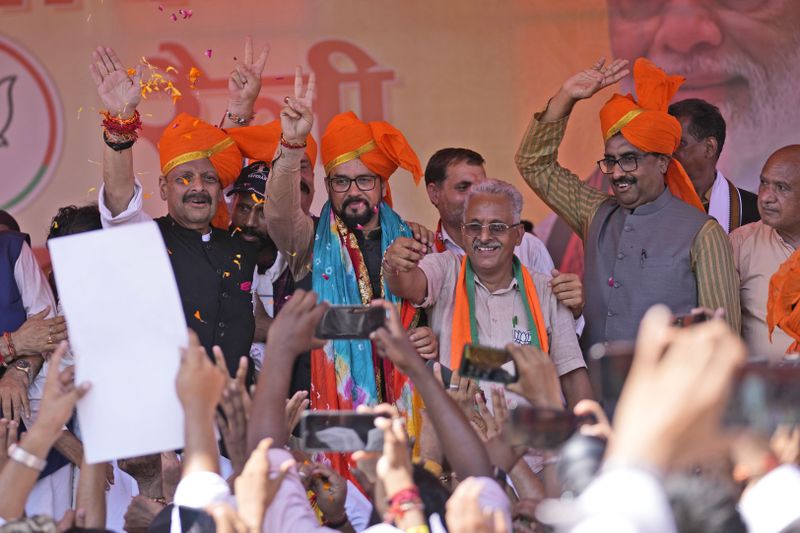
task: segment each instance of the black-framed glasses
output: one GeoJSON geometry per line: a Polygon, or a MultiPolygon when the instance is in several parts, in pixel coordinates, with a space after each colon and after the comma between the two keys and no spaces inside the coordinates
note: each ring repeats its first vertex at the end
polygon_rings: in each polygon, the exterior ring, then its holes
{"type": "Polygon", "coordinates": [[[374,189],[378,178],[375,176],[359,176],[355,178],[350,178],[338,176],[338,177],[329,178],[328,181],[332,190],[338,193],[344,193],[350,190],[353,183],[355,183],[358,189],[363,192],[370,191],[374,189]]]}
{"type": "Polygon", "coordinates": [[[618,165],[623,172],[632,172],[637,170],[639,160],[651,155],[657,155],[652,153],[645,153],[640,155],[634,154],[627,154],[618,159],[607,157],[597,161],[597,164],[602,173],[610,175],[614,173],[614,166],[618,165]]]}
{"type": "Polygon", "coordinates": [[[511,229],[522,224],[518,223],[510,225],[500,222],[496,222],[485,224],[474,222],[462,224],[462,228],[465,235],[469,237],[477,237],[481,235],[483,228],[488,228],[490,235],[496,237],[500,237],[506,234],[511,229]]]}

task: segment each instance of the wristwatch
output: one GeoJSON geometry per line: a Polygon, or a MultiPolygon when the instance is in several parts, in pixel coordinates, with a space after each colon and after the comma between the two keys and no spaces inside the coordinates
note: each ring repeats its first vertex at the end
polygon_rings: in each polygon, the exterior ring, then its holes
{"type": "Polygon", "coordinates": [[[30,384],[32,379],[31,372],[32,374],[31,363],[27,359],[21,359],[14,360],[11,367],[26,374],[29,382],[30,384]]]}

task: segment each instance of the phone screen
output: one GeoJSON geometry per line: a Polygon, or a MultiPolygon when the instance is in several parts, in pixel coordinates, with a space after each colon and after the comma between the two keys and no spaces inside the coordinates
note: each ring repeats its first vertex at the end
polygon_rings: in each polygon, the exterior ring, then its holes
{"type": "Polygon", "coordinates": [[[386,316],[384,308],[379,306],[331,306],[324,314],[315,332],[315,337],[322,339],[368,339],[370,334],[384,325],[386,316]]]}
{"type": "Polygon", "coordinates": [[[375,427],[374,420],[380,415],[372,414],[361,414],[354,411],[305,411],[300,422],[300,429],[302,448],[307,451],[324,452],[351,452],[362,450],[379,452],[383,450],[383,431],[375,427]]]}
{"type": "Polygon", "coordinates": [[[512,446],[526,446],[537,449],[553,449],[559,447],[570,438],[581,424],[593,420],[593,417],[578,417],[568,411],[555,409],[530,406],[519,406],[511,410],[507,424],[507,428],[512,446]]]}
{"type": "Polygon", "coordinates": [[[471,344],[465,344],[459,371],[459,375],[479,380],[506,383],[512,383],[517,381],[518,377],[513,359],[508,351],[471,344]]]}

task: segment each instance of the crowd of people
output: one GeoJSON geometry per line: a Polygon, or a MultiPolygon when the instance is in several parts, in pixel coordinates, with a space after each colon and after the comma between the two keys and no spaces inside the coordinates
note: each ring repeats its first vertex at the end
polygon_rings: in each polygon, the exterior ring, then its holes
{"type": "Polygon", "coordinates": [[[9,214],[0,211],[0,355],[4,368],[0,388],[0,530],[304,531],[508,532],[513,531],[800,532],[800,421],[787,416],[768,435],[749,427],[723,428],[723,419],[743,365],[792,366],[800,349],[800,148],[791,144],[765,156],[757,195],[737,188],[715,168],[725,144],[725,122],[718,108],[700,99],[672,101],[682,81],[644,58],[597,63],[569,78],[531,121],[514,159],[524,181],[583,240],[584,275],[557,270],[543,243],[522,224],[523,195],[510,183],[487,177],[483,156],[468,148],[445,147],[432,155],[424,169],[404,134],[387,122],[363,122],[352,111],[336,115],[314,140],[314,76],[297,69],[294,89],[275,122],[252,125],[268,51],[255,55],[251,40],[230,76],[228,109],[218,127],[182,112],[165,128],[159,143],[159,192],[168,214],[153,220],[143,209],[144,191],[132,168],[139,129],[142,67],[128,70],[110,47],[94,51],[89,69],[103,107],[103,182],[96,205],[62,207],[50,223],[49,239],[135,223],[156,223],[167,249],[189,331],[175,385],[185,416],[185,449],[87,465],[74,408],[92,384],[74,384],[74,361],[56,283],[39,268],[26,235],[9,214]],[[612,194],[594,188],[557,162],[572,107],[617,82],[632,79],[636,95],[613,94],[599,113],[605,149],[596,166],[609,182],[612,194]],[[298,423],[308,410],[374,413],[383,449],[324,454],[307,450],[298,423]],[[386,322],[363,338],[317,339],[316,331],[326,311],[339,305],[380,307],[386,322]],[[400,167],[424,185],[440,219],[432,230],[393,209],[389,180],[400,167]],[[465,346],[506,350],[505,384],[465,375],[465,346]],[[323,165],[326,200],[318,216],[311,212],[318,155],[323,165]],[[627,347],[633,354],[626,377],[608,360],[627,347]],[[598,365],[587,365],[597,344],[609,355],[598,365]],[[619,397],[607,392],[624,379],[619,397]]]}

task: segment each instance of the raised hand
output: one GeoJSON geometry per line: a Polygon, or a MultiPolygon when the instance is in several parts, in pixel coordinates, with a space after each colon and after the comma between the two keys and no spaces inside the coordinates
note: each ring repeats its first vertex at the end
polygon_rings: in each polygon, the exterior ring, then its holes
{"type": "Polygon", "coordinates": [[[193,331],[188,330],[189,348],[182,350],[180,367],[176,381],[176,388],[178,397],[185,411],[191,410],[195,413],[213,416],[229,377],[227,372],[210,361],[197,336],[193,331]]]}
{"type": "Polygon", "coordinates": [[[289,357],[293,358],[306,351],[324,346],[325,342],[313,337],[315,330],[329,306],[326,302],[317,303],[317,295],[313,292],[306,292],[301,289],[295,291],[291,298],[284,306],[271,327],[266,350],[267,357],[289,357]]]}
{"type": "Polygon", "coordinates": [[[292,433],[302,417],[303,412],[307,409],[310,404],[310,400],[308,398],[308,391],[296,391],[292,397],[286,401],[286,414],[287,428],[290,434],[292,433]]]}
{"type": "Polygon", "coordinates": [[[50,358],[38,418],[33,426],[40,426],[52,434],[54,443],[61,433],[62,428],[70,418],[79,399],[83,397],[90,390],[90,384],[86,382],[76,386],[74,382],[75,367],[71,366],[60,371],[61,360],[67,349],[67,343],[62,341],[50,358]]]}
{"type": "Polygon", "coordinates": [[[508,390],[521,395],[528,399],[533,405],[541,407],[562,408],[561,397],[561,389],[556,369],[549,357],[540,350],[530,345],[522,345],[510,344],[506,346],[514,360],[519,378],[517,382],[507,386],[508,390]]]}
{"type": "Polygon", "coordinates": [[[268,438],[262,440],[253,451],[246,463],[241,474],[234,482],[236,498],[239,515],[250,531],[260,531],[265,513],[281,485],[287,473],[295,464],[293,460],[288,460],[281,464],[276,476],[270,476],[270,464],[268,452],[273,440],[268,438]]]}
{"type": "Polygon", "coordinates": [[[309,73],[307,88],[303,91],[303,74],[301,66],[297,66],[295,71],[294,96],[288,96],[283,100],[287,104],[281,111],[280,116],[282,133],[287,142],[294,144],[303,144],[311,130],[313,126],[313,98],[315,87],[315,76],[313,72],[309,73]]]}
{"type": "Polygon", "coordinates": [[[128,75],[127,69],[123,66],[113,49],[105,47],[98,47],[92,54],[93,61],[89,66],[90,73],[95,83],[98,93],[107,111],[113,116],[117,116],[126,119],[132,116],[141,99],[140,81],[142,74],[142,66],[138,65],[132,77],[128,75]]]}
{"type": "Polygon", "coordinates": [[[609,65],[605,65],[605,58],[601,57],[591,68],[582,71],[565,81],[562,87],[562,91],[569,95],[573,100],[577,100],[589,98],[604,88],[612,84],[617,82],[627,75],[630,71],[626,67],[629,61],[620,59],[612,61],[609,65]]]}
{"type": "Polygon", "coordinates": [[[383,306],[387,313],[386,325],[370,334],[370,338],[375,343],[381,357],[386,357],[404,373],[409,374],[409,369],[415,362],[424,366],[421,359],[403,327],[396,306],[390,302],[383,300],[373,300],[372,305],[383,306]]]}
{"type": "Polygon", "coordinates": [[[270,50],[269,45],[265,45],[257,58],[253,60],[253,44],[251,35],[245,38],[245,48],[243,60],[236,63],[234,69],[230,75],[228,83],[228,91],[229,97],[227,111],[244,118],[251,116],[255,102],[259,95],[262,84],[262,76],[270,50]]]}

